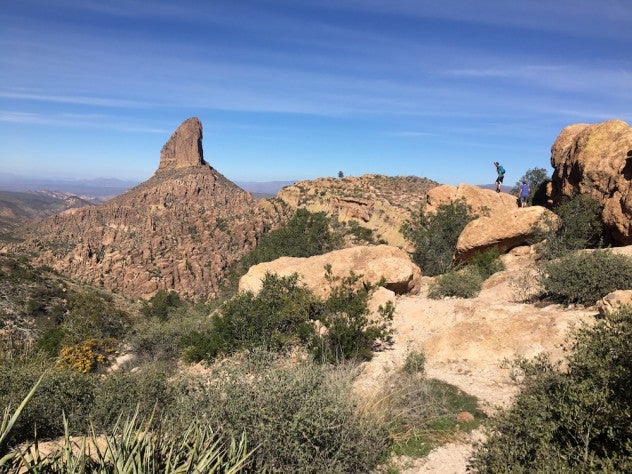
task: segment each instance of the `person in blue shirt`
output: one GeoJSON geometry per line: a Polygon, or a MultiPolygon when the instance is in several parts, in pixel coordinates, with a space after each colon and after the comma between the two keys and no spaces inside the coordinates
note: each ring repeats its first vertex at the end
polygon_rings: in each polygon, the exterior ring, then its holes
{"type": "Polygon", "coordinates": [[[520,200],[521,207],[525,207],[527,206],[527,202],[530,192],[530,188],[526,181],[522,181],[522,184],[520,188],[519,200],[520,200]]]}
{"type": "Polygon", "coordinates": [[[501,188],[503,181],[505,173],[505,171],[504,167],[497,162],[496,161],[492,163],[495,165],[497,173],[496,186],[496,192],[499,193],[501,192],[501,188]]]}

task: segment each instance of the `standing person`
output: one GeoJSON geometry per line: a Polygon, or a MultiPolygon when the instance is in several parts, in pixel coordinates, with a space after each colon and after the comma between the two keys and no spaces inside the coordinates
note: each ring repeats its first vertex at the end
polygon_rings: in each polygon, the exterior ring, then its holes
{"type": "Polygon", "coordinates": [[[496,161],[492,163],[495,165],[497,173],[496,186],[496,192],[499,193],[501,192],[501,185],[502,185],[505,173],[505,170],[503,166],[499,164],[500,163],[496,161]]]}
{"type": "Polygon", "coordinates": [[[520,188],[520,192],[519,196],[521,207],[525,207],[527,206],[527,202],[530,192],[530,188],[526,181],[522,181],[522,184],[520,188]]]}

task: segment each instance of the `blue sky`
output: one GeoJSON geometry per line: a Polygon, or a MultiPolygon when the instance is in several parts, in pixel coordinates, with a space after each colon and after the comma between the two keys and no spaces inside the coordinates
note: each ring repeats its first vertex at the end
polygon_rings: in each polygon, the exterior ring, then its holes
{"type": "Polygon", "coordinates": [[[53,177],[147,179],[158,166],[160,148],[179,124],[193,115],[203,120],[205,159],[227,177],[236,181],[287,180],[370,173],[424,176],[446,184],[494,182],[494,159],[504,164],[510,185],[532,166],[549,168],[550,146],[563,127],[572,123],[621,119],[632,123],[632,9],[628,0],[389,0],[211,0],[207,1],[125,0],[23,0],[4,3],[0,13],[0,172],[53,177]]]}

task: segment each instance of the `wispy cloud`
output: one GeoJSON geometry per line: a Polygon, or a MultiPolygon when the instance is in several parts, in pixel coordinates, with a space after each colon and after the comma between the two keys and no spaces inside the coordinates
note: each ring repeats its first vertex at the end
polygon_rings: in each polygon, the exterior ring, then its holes
{"type": "Polygon", "coordinates": [[[68,113],[56,114],[50,114],[27,112],[11,110],[0,110],[0,122],[37,125],[43,125],[61,127],[84,128],[94,128],[115,130],[123,132],[128,132],[158,134],[169,134],[168,130],[164,129],[144,126],[143,124],[134,123],[123,117],[112,117],[95,114],[72,114],[68,113]]]}
{"type": "Polygon", "coordinates": [[[68,96],[44,94],[25,92],[0,91],[0,98],[32,101],[53,102],[60,103],[84,105],[104,107],[126,108],[149,107],[156,104],[123,99],[80,96],[68,96]]]}

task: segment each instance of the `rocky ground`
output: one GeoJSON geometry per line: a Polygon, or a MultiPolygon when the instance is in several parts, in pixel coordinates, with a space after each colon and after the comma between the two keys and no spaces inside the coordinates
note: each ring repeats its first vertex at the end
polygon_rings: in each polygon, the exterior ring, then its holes
{"type": "MultiPolygon", "coordinates": [[[[357,383],[358,390],[369,393],[381,384],[389,372],[401,367],[408,351],[423,349],[426,355],[426,372],[428,376],[446,381],[479,398],[480,407],[490,415],[499,408],[508,406],[517,391],[517,385],[512,379],[511,369],[502,367],[503,360],[521,356],[529,358],[546,351],[556,358],[562,357],[561,346],[570,328],[575,325],[594,321],[597,311],[593,309],[565,308],[558,305],[541,306],[523,302],[537,289],[533,273],[534,253],[527,247],[521,247],[502,257],[507,269],[489,278],[478,297],[470,299],[448,298],[434,301],[425,297],[431,278],[423,278],[424,286],[419,294],[397,296],[396,304],[394,344],[389,349],[377,354],[366,366],[357,383]]],[[[414,461],[402,460],[403,473],[464,473],[474,441],[481,439],[482,433],[478,431],[455,442],[436,449],[426,458],[414,461]]]]}

